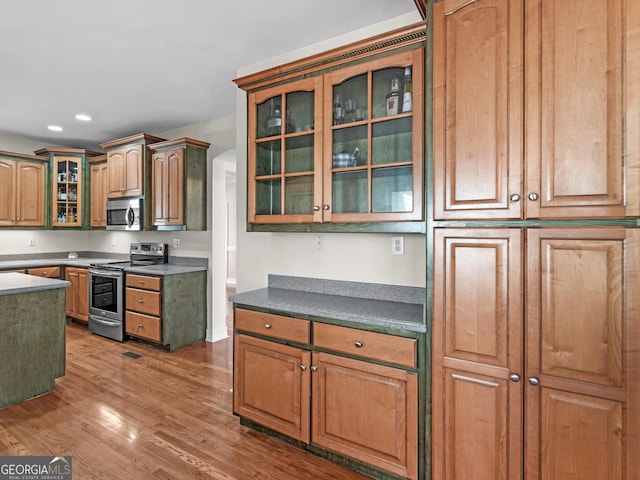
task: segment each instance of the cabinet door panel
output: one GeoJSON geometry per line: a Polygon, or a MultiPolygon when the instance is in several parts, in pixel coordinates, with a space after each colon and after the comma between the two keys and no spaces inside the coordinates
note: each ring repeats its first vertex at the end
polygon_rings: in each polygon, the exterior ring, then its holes
{"type": "MultiPolygon", "coordinates": [[[[625,162],[630,172],[638,168],[637,152],[625,160],[623,128],[625,118],[624,101],[634,99],[626,94],[624,80],[626,51],[637,56],[637,39],[633,47],[633,36],[625,34],[625,26],[631,35],[633,27],[625,22],[625,4],[633,4],[624,0],[589,0],[583,1],[527,0],[526,72],[527,134],[527,193],[536,193],[539,198],[526,204],[526,215],[533,218],[566,217],[618,217],[638,213],[638,188],[630,183],[631,190],[625,190],[625,162]]],[[[627,69],[638,68],[628,62],[627,69]]],[[[636,17],[634,29],[639,28],[636,17]]],[[[629,140],[638,134],[635,130],[629,140]]]]}
{"type": "Polygon", "coordinates": [[[366,462],[378,468],[412,479],[417,478],[417,374],[403,370],[322,353],[313,353],[313,362],[317,369],[313,376],[312,393],[313,422],[312,441],[337,452],[366,462]]]}
{"type": "Polygon", "coordinates": [[[640,288],[637,271],[640,265],[640,232],[636,229],[613,228],[601,229],[552,229],[529,230],[528,245],[527,376],[540,384],[527,384],[527,407],[529,422],[527,429],[527,468],[528,478],[595,478],[620,479],[639,478],[637,469],[632,469],[633,459],[628,452],[636,452],[639,444],[640,401],[637,393],[640,387],[637,346],[640,337],[638,292],[640,288]],[[595,465],[594,452],[600,465],[595,465]]]}
{"type": "Polygon", "coordinates": [[[115,150],[107,153],[108,175],[108,198],[123,196],[124,182],[124,172],[125,168],[124,153],[122,150],[115,150]]]}
{"type": "Polygon", "coordinates": [[[13,161],[0,159],[0,226],[13,225],[15,218],[15,173],[16,163],[13,161]]]}
{"type": "Polygon", "coordinates": [[[308,444],[309,440],[310,408],[310,369],[311,352],[296,348],[242,335],[236,335],[234,343],[234,412],[253,421],[308,444]]]}
{"type": "Polygon", "coordinates": [[[45,186],[45,169],[44,165],[26,163],[18,162],[17,177],[17,190],[18,194],[17,203],[17,224],[23,226],[44,226],[45,221],[44,216],[44,206],[45,202],[44,198],[45,186]]]}
{"type": "Polygon", "coordinates": [[[124,170],[125,174],[124,179],[125,183],[124,187],[126,196],[141,195],[144,193],[143,160],[143,151],[141,145],[137,145],[124,150],[124,170]]]}
{"type": "Polygon", "coordinates": [[[434,216],[440,219],[467,218],[519,218],[521,214],[521,202],[511,200],[511,195],[521,195],[522,159],[522,47],[522,21],[523,15],[521,2],[511,2],[504,0],[476,0],[468,2],[448,0],[434,4],[434,171],[436,180],[434,184],[434,216]]]}
{"type": "Polygon", "coordinates": [[[184,224],[184,194],[183,190],[184,178],[184,149],[180,149],[173,151],[167,153],[167,167],[168,171],[167,186],[167,223],[170,225],[180,225],[184,224]]]}
{"type": "Polygon", "coordinates": [[[523,318],[521,256],[522,235],[520,229],[436,229],[434,249],[433,368],[433,477],[444,480],[468,478],[493,479],[522,479],[522,457],[523,388],[520,378],[523,374],[523,318]]]}

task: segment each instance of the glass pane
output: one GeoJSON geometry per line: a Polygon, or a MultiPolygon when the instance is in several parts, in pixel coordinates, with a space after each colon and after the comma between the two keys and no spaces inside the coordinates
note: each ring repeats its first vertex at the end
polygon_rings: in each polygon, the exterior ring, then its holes
{"type": "Polygon", "coordinates": [[[373,72],[373,87],[372,96],[373,113],[372,118],[377,118],[401,113],[403,84],[404,80],[404,68],[389,68],[373,72]]]}
{"type": "Polygon", "coordinates": [[[256,181],[256,214],[261,215],[272,215],[281,213],[281,205],[280,201],[281,197],[281,183],[280,179],[274,179],[270,180],[256,181]]]}
{"type": "Polygon", "coordinates": [[[332,152],[333,168],[341,168],[350,167],[367,164],[368,149],[367,134],[367,125],[361,125],[348,128],[343,128],[333,131],[333,150],[332,152]]]}
{"type": "Polygon", "coordinates": [[[347,80],[340,84],[334,86],[333,94],[334,104],[333,113],[334,121],[334,125],[363,120],[368,118],[367,74],[363,74],[347,80]]]}
{"type": "Polygon", "coordinates": [[[305,135],[303,136],[297,136],[286,139],[285,166],[285,173],[310,172],[314,170],[314,135],[305,135]]]}
{"type": "Polygon", "coordinates": [[[402,167],[380,168],[373,170],[372,177],[372,212],[405,212],[413,210],[413,188],[412,169],[411,165],[402,167]]]}
{"type": "Polygon", "coordinates": [[[412,117],[404,117],[402,118],[376,123],[372,125],[372,164],[378,164],[404,162],[409,162],[413,160],[412,147],[412,117]]]}
{"type": "Polygon", "coordinates": [[[275,140],[256,144],[256,176],[260,176],[280,174],[282,170],[281,167],[281,144],[280,140],[275,140]]]}
{"type": "Polygon", "coordinates": [[[286,117],[287,133],[291,133],[305,131],[311,131],[314,127],[314,91],[310,92],[293,92],[286,95],[286,117]]]}
{"type": "Polygon", "coordinates": [[[278,135],[281,133],[282,117],[282,113],[281,109],[282,103],[282,99],[280,95],[267,100],[261,104],[257,105],[257,113],[256,132],[257,138],[263,138],[269,136],[278,135]]]}
{"type": "Polygon", "coordinates": [[[333,213],[345,213],[368,212],[368,199],[367,170],[361,170],[359,171],[350,171],[333,173],[333,213]]]}
{"type": "Polygon", "coordinates": [[[285,214],[309,214],[313,213],[313,201],[314,177],[310,175],[311,176],[290,177],[286,179],[285,214]]]}

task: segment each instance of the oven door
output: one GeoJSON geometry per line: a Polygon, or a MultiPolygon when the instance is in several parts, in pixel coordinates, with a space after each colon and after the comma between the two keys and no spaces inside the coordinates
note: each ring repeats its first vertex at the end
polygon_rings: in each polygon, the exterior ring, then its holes
{"type": "Polygon", "coordinates": [[[124,271],[91,267],[89,270],[89,313],[114,320],[122,321],[123,317],[123,283],[124,271]]]}

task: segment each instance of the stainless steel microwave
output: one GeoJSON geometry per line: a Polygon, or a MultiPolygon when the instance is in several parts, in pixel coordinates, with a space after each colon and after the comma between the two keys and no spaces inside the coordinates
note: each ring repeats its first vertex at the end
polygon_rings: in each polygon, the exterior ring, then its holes
{"type": "Polygon", "coordinates": [[[143,217],[144,211],[143,209],[144,201],[143,197],[130,197],[132,198],[112,199],[108,199],[106,208],[107,230],[113,230],[136,231],[143,230],[143,217]]]}

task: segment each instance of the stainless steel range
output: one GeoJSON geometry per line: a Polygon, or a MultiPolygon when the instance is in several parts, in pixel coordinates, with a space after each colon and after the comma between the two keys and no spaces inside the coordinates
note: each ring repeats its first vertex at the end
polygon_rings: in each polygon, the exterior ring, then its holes
{"type": "Polygon", "coordinates": [[[119,341],[123,341],[125,336],[124,320],[125,304],[125,269],[132,266],[151,265],[167,263],[168,259],[168,246],[163,243],[131,243],[129,261],[104,264],[91,264],[89,270],[89,315],[88,326],[90,332],[119,341]]]}

